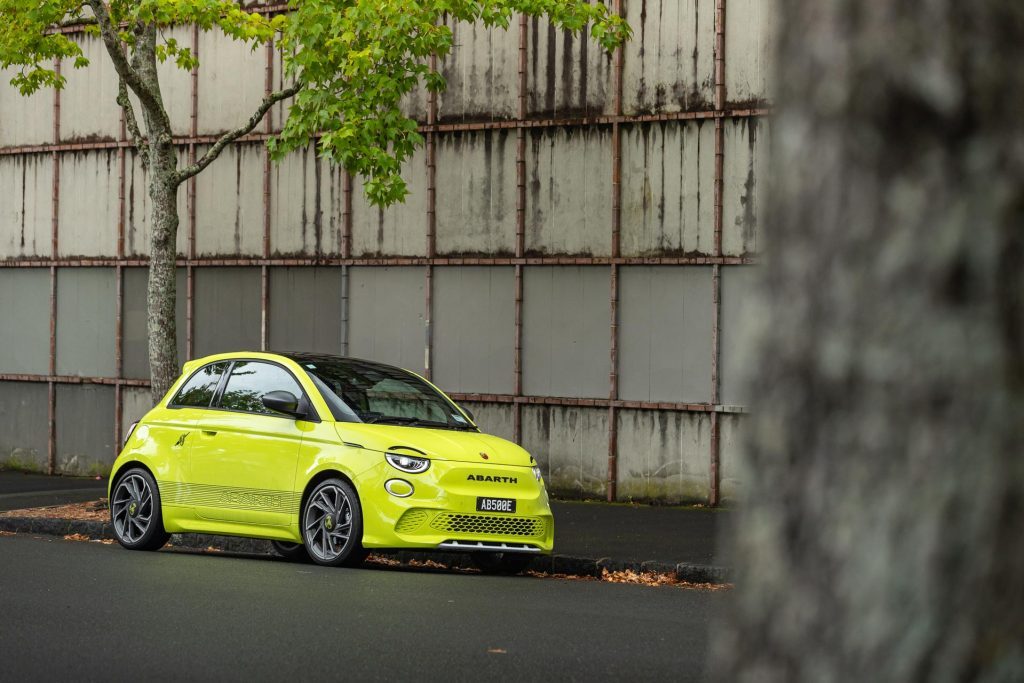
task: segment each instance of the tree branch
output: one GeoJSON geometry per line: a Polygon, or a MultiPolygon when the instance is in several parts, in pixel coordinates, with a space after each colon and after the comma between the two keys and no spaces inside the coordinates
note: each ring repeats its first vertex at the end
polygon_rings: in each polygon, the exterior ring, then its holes
{"type": "Polygon", "coordinates": [[[178,171],[176,179],[179,184],[199,173],[217,158],[226,146],[246,134],[252,131],[273,105],[298,93],[303,86],[298,83],[283,90],[272,93],[265,96],[260,106],[247,122],[235,129],[224,134],[197,162],[178,171]]]}
{"type": "Polygon", "coordinates": [[[140,154],[144,170],[148,168],[148,142],[147,138],[143,136],[139,128],[124,79],[120,79],[117,102],[121,107],[124,113],[126,126],[140,154]]]}
{"type": "Polygon", "coordinates": [[[97,22],[107,51],[121,80],[136,93],[145,109],[152,115],[160,119],[169,132],[170,124],[158,95],[151,90],[138,73],[129,63],[123,51],[120,39],[112,23],[106,4],[101,0],[88,0],[88,4],[92,8],[97,22]]]}

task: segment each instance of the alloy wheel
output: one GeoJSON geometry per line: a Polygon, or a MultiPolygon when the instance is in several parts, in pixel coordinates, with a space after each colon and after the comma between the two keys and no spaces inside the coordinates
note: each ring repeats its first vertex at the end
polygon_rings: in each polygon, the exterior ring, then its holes
{"type": "Polygon", "coordinates": [[[129,545],[138,543],[148,531],[153,519],[154,505],[153,493],[147,480],[138,474],[130,473],[119,481],[111,501],[111,508],[114,530],[121,541],[129,545]]]}
{"type": "Polygon", "coordinates": [[[331,562],[337,559],[344,551],[352,534],[352,503],[344,490],[333,484],[328,484],[316,489],[306,508],[303,523],[303,531],[307,549],[320,561],[331,562]]]}

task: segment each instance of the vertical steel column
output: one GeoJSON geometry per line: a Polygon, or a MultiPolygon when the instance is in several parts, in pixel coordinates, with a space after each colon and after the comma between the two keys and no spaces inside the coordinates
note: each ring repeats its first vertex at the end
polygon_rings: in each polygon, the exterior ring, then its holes
{"type": "MultiPolygon", "coordinates": [[[[436,133],[431,130],[426,135],[427,208],[426,235],[426,249],[428,258],[433,258],[436,254],[436,133]]],[[[432,323],[434,266],[429,264],[425,266],[425,334],[424,357],[424,375],[428,380],[432,378],[432,357],[433,335],[432,323]]],[[[428,92],[427,121],[428,127],[437,123],[438,103],[437,92],[428,92]]],[[[436,72],[438,67],[437,55],[430,55],[430,72],[436,72]]]]}
{"type": "MultiPolygon", "coordinates": [[[[56,473],[56,399],[55,384],[52,378],[56,373],[56,356],[57,274],[56,267],[51,265],[50,269],[49,354],[48,407],[48,451],[47,472],[51,475],[56,473]]],[[[51,215],[51,256],[55,261],[59,255],[58,241],[60,178],[60,160],[58,152],[53,152],[51,157],[52,161],[51,215]]],[[[59,144],[61,136],[60,127],[61,101],[59,88],[54,90],[54,113],[53,132],[54,144],[59,144]]],[[[53,65],[58,78],[61,73],[61,61],[58,57],[53,65]]]]}
{"type": "MultiPolygon", "coordinates": [[[[186,268],[186,344],[185,348],[186,360],[191,360],[194,355],[194,315],[195,281],[194,269],[191,263],[186,268]]],[[[188,179],[187,190],[188,224],[187,255],[190,261],[196,258],[196,176],[188,179]]],[[[198,136],[198,94],[199,78],[198,67],[194,67],[190,73],[191,87],[190,135],[193,141],[198,136]]],[[[199,57],[199,33],[198,26],[192,26],[192,48],[194,56],[199,57]]],[[[196,145],[191,141],[188,146],[188,164],[193,164],[196,160],[196,145]]]]}
{"type": "MultiPolygon", "coordinates": [[[[116,255],[117,263],[115,270],[116,285],[115,336],[115,375],[117,379],[114,388],[115,393],[114,438],[114,457],[116,458],[121,443],[123,420],[123,355],[123,311],[124,269],[122,263],[124,258],[125,224],[126,217],[125,194],[126,157],[124,144],[118,147],[118,218],[116,255]]],[[[127,133],[124,110],[120,111],[119,140],[125,142],[127,133]]]]}
{"type": "MultiPolygon", "coordinates": [[[[527,114],[527,16],[521,13],[519,20],[518,71],[518,106],[516,166],[517,192],[515,257],[522,260],[525,253],[525,218],[526,188],[525,169],[526,129],[524,124],[527,114]]],[[[522,443],[522,403],[518,400],[522,395],[522,347],[523,265],[518,261],[515,266],[514,279],[514,356],[513,360],[514,386],[513,392],[515,401],[513,405],[514,427],[514,441],[522,443]]]]}
{"type": "MultiPolygon", "coordinates": [[[[726,105],[725,74],[725,0],[716,0],[714,22],[715,35],[714,52],[715,96],[715,156],[714,179],[714,244],[715,256],[722,257],[723,204],[724,182],[724,110],[726,105]]],[[[719,375],[721,296],[721,266],[717,264],[712,266],[713,288],[711,382],[711,400],[712,406],[709,475],[709,506],[717,506],[720,501],[720,448],[721,428],[719,416],[719,375]]]]}
{"type": "MultiPolygon", "coordinates": [[[[343,209],[341,229],[341,252],[342,258],[347,259],[351,257],[352,209],[352,195],[353,187],[352,176],[347,170],[343,170],[342,181],[343,209]]],[[[341,354],[346,357],[349,352],[349,287],[350,265],[341,265],[341,298],[341,354]]]]}
{"type": "MultiPolygon", "coordinates": [[[[614,112],[616,117],[612,130],[613,161],[612,170],[612,223],[611,254],[614,259],[620,257],[621,229],[621,187],[622,147],[620,123],[618,119],[623,113],[623,49],[620,45],[616,50],[614,56],[614,112]]],[[[610,367],[609,398],[612,402],[618,399],[618,339],[619,267],[614,261],[610,267],[610,367]]],[[[606,497],[610,503],[617,498],[617,409],[614,404],[610,404],[608,410],[609,429],[608,438],[607,488],[606,497]]],[[[615,0],[613,10],[615,14],[622,16],[622,0],[615,0]]]]}
{"type": "MultiPolygon", "coordinates": [[[[263,151],[264,166],[263,171],[263,246],[262,251],[264,259],[270,258],[271,249],[270,241],[271,221],[271,162],[269,150],[264,144],[263,151]]],[[[269,303],[269,271],[268,266],[264,264],[261,268],[261,302],[260,306],[261,318],[261,350],[266,351],[268,347],[269,303]]],[[[273,63],[274,47],[272,41],[266,44],[265,52],[266,56],[265,73],[265,95],[269,96],[273,91],[273,63]]],[[[267,134],[272,133],[272,111],[267,111],[264,120],[264,129],[267,134]]]]}

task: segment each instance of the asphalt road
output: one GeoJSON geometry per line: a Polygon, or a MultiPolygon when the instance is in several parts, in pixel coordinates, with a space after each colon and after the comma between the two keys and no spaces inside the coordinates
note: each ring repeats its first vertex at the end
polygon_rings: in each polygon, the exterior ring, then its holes
{"type": "Polygon", "coordinates": [[[0,471],[0,511],[95,500],[106,495],[107,480],[81,477],[55,477],[10,471],[0,471]]]}
{"type": "Polygon", "coordinates": [[[333,569],[256,557],[164,551],[156,553],[129,552],[116,546],[19,535],[0,537],[0,639],[4,677],[9,680],[72,679],[143,680],[339,679],[502,680],[516,678],[701,680],[711,615],[722,609],[730,593],[581,581],[386,569],[333,569]]]}

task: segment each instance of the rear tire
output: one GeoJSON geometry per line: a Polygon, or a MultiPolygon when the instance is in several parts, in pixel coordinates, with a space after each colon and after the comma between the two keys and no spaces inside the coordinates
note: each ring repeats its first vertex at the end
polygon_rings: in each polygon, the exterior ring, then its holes
{"type": "Polygon", "coordinates": [[[271,544],[275,552],[281,557],[290,561],[305,562],[309,562],[310,558],[305,548],[302,544],[272,540],[271,544]]]}
{"type": "Polygon", "coordinates": [[[162,511],[158,486],[149,472],[136,466],[121,475],[113,488],[109,505],[111,524],[115,536],[121,545],[127,549],[148,551],[157,550],[166,544],[171,535],[165,531],[162,521],[162,511]]]}
{"type": "Polygon", "coordinates": [[[513,575],[522,573],[529,567],[533,559],[532,555],[521,553],[473,553],[471,557],[474,563],[481,572],[487,574],[513,575]]]}

